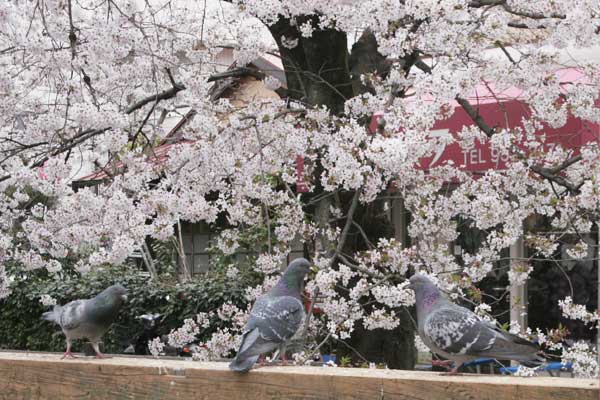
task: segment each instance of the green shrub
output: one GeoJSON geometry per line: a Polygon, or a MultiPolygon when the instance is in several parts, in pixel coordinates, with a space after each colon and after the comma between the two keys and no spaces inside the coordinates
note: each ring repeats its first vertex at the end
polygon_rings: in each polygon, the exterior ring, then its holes
{"type": "MultiPolygon", "coordinates": [[[[227,278],[222,268],[197,277],[187,283],[181,284],[168,274],[162,275],[157,279],[152,279],[131,266],[107,266],[82,276],[66,267],[58,276],[49,276],[45,270],[27,271],[19,271],[13,267],[12,272],[16,278],[12,286],[12,294],[0,302],[0,348],[9,349],[51,351],[63,351],[65,346],[64,336],[57,325],[40,319],[42,313],[50,308],[40,304],[40,295],[47,294],[56,299],[59,304],[64,304],[72,300],[90,298],[114,283],[122,283],[128,290],[128,301],[122,308],[114,324],[104,337],[104,347],[106,352],[121,353],[128,345],[130,340],[142,330],[142,322],[135,317],[145,313],[160,313],[165,316],[159,326],[158,333],[165,334],[180,326],[185,318],[190,318],[201,312],[213,311],[226,302],[230,302],[242,308],[246,308],[245,287],[259,283],[259,276],[248,269],[241,269],[236,279],[227,278]]],[[[216,318],[208,329],[201,333],[200,339],[207,339],[216,328],[223,327],[223,322],[216,318]]],[[[75,343],[75,351],[79,344],[75,343]]]]}

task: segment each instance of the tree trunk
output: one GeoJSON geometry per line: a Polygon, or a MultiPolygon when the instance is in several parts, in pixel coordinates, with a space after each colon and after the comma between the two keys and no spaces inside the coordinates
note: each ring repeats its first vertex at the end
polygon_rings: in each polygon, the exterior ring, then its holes
{"type": "Polygon", "coordinates": [[[386,364],[389,369],[399,369],[412,370],[416,362],[416,350],[414,344],[415,331],[411,321],[402,311],[398,311],[401,318],[401,324],[396,328],[392,330],[377,329],[373,330],[366,330],[359,324],[356,328],[354,333],[351,339],[347,341],[356,351],[347,346],[341,345],[338,346],[338,359],[344,356],[351,357],[352,363],[356,365],[364,361],[361,357],[378,364],[386,364]]]}
{"type": "MultiPolygon", "coordinates": [[[[318,16],[309,16],[297,19],[296,25],[292,26],[289,19],[281,18],[274,24],[268,27],[278,46],[287,80],[287,93],[290,98],[304,103],[310,106],[326,106],[334,116],[343,114],[345,101],[369,89],[360,83],[360,74],[376,72],[384,76],[389,70],[389,65],[381,54],[377,53],[377,44],[373,35],[366,31],[353,48],[352,56],[348,55],[348,41],[345,33],[332,29],[317,29],[318,16]],[[296,27],[309,22],[314,30],[310,38],[303,37],[296,27]],[[353,65],[348,66],[350,56],[353,65]]],[[[402,318],[401,326],[391,331],[385,330],[365,331],[359,326],[351,341],[351,345],[372,362],[385,362],[389,368],[412,369],[415,363],[414,328],[409,318],[402,318]]],[[[314,212],[320,228],[329,225],[329,208],[331,204],[331,196],[317,202],[314,212]]],[[[318,164],[315,170],[315,197],[322,193],[319,177],[322,170],[318,164]]],[[[331,251],[332,245],[324,237],[317,246],[326,252],[331,251]]],[[[349,351],[347,346],[339,344],[338,349],[339,353],[349,351]]],[[[342,205],[343,210],[348,208],[347,196],[343,196],[345,200],[342,205]]],[[[387,228],[378,226],[379,235],[387,228]]],[[[381,237],[375,233],[374,239],[381,237]]],[[[356,354],[350,350],[356,360],[356,354]]],[[[357,247],[349,250],[359,250],[357,247]]]]}
{"type": "MultiPolygon", "coordinates": [[[[331,29],[314,31],[311,37],[307,38],[303,37],[295,26],[291,26],[288,19],[281,18],[276,24],[268,26],[278,46],[286,75],[289,97],[303,102],[313,106],[327,106],[332,113],[337,115],[343,112],[345,101],[353,96],[353,91],[348,64],[348,57],[347,38],[345,33],[331,29]],[[293,48],[291,43],[296,44],[293,48]]],[[[298,24],[305,23],[310,23],[316,26],[316,17],[307,17],[298,21],[298,24]]]]}

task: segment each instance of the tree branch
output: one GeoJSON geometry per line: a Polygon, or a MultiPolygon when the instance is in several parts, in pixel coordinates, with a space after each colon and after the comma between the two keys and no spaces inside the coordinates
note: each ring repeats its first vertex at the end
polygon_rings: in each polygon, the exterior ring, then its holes
{"type": "MultiPolygon", "coordinates": [[[[51,157],[56,156],[60,154],[70,150],[80,144],[94,136],[103,133],[112,128],[110,127],[99,129],[89,129],[84,131],[72,138],[65,144],[31,165],[30,164],[30,168],[36,168],[41,166],[51,157]]],[[[10,178],[13,175],[10,174],[0,177],[0,183],[10,178]]]]}
{"type": "Polygon", "coordinates": [[[75,33],[75,28],[73,23],[72,12],[72,4],[71,0],[68,0],[68,10],[69,24],[70,26],[68,38],[69,38],[71,53],[71,58],[75,60],[76,54],[76,49],[77,37],[75,33]]]}
{"type": "MultiPolygon", "coordinates": [[[[489,126],[474,107],[470,104],[468,100],[456,94],[455,99],[462,107],[469,116],[478,127],[489,137],[490,137],[495,133],[495,129],[489,126]]],[[[427,64],[420,60],[415,62],[415,66],[420,69],[424,72],[431,74],[432,70],[427,64]]]]}
{"type": "Polygon", "coordinates": [[[540,19],[548,19],[552,18],[557,19],[566,19],[566,15],[557,13],[551,13],[548,15],[540,13],[536,13],[532,12],[515,10],[507,4],[507,0],[474,0],[469,2],[468,6],[472,8],[491,7],[500,6],[507,12],[514,15],[526,18],[539,20],[540,19]]]}
{"type": "Polygon", "coordinates": [[[258,70],[253,68],[243,67],[237,67],[239,68],[232,69],[224,72],[211,75],[206,82],[212,82],[228,78],[237,77],[248,76],[252,76],[260,80],[264,79],[266,75],[258,70]]]}
{"type": "Polygon", "coordinates": [[[186,89],[185,85],[180,83],[176,83],[173,78],[169,69],[167,69],[167,73],[171,82],[172,86],[171,88],[164,91],[155,95],[149,96],[139,101],[125,110],[126,114],[130,114],[134,111],[139,109],[149,103],[153,101],[157,103],[162,100],[166,100],[175,97],[177,94],[179,92],[186,89]]]}
{"type": "Polygon", "coordinates": [[[469,102],[469,101],[461,97],[462,96],[456,95],[455,99],[462,107],[469,116],[478,127],[490,138],[495,133],[495,129],[489,126],[484,120],[479,113],[469,102]]]}
{"type": "Polygon", "coordinates": [[[530,166],[529,168],[534,172],[552,182],[564,187],[568,190],[573,194],[578,194],[580,185],[576,185],[570,182],[565,178],[552,172],[554,169],[545,168],[537,165],[530,166]]]}
{"type": "MultiPolygon", "coordinates": [[[[347,218],[346,223],[342,231],[335,251],[329,263],[328,268],[332,268],[336,260],[339,256],[345,244],[346,239],[351,226],[353,222],[353,216],[357,208],[358,204],[358,199],[360,194],[360,190],[357,190],[354,194],[352,201],[347,214],[347,218]]],[[[305,337],[307,333],[311,318],[314,310],[314,306],[316,301],[319,294],[319,288],[317,287],[313,296],[309,310],[306,317],[301,337],[305,337]]]]}

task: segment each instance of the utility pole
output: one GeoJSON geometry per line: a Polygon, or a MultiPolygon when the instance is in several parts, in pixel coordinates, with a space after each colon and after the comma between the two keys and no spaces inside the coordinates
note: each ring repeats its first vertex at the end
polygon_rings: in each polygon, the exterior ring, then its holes
{"type": "MultiPolygon", "coordinates": [[[[527,282],[520,285],[514,284],[510,284],[510,321],[516,321],[519,325],[522,333],[524,333],[528,326],[528,301],[527,282]]],[[[524,243],[521,236],[514,244],[510,246],[510,260],[511,266],[520,262],[524,259],[525,253],[524,243]]],[[[513,361],[510,365],[519,365],[513,361]]]]}

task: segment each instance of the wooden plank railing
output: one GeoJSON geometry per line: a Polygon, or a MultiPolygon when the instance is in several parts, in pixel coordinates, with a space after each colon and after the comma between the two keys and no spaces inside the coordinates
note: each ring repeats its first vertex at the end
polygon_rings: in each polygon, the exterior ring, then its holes
{"type": "Polygon", "coordinates": [[[228,370],[226,363],[214,362],[205,363],[183,360],[119,357],[103,360],[88,358],[61,360],[60,355],[51,353],[0,352],[0,399],[34,399],[39,400],[100,399],[104,400],[123,399],[183,400],[190,399],[220,400],[249,399],[311,399],[316,400],[375,399],[448,400],[457,399],[506,400],[510,399],[531,400],[600,400],[600,382],[589,379],[533,377],[529,378],[493,375],[444,376],[431,372],[315,367],[265,367],[256,369],[245,375],[236,374],[228,370]]]}

